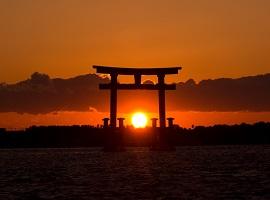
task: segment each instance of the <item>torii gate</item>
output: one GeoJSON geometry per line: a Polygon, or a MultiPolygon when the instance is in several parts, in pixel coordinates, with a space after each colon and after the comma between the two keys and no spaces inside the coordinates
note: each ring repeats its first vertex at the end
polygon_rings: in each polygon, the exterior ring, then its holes
{"type": "Polygon", "coordinates": [[[100,84],[99,89],[110,89],[110,124],[112,128],[116,128],[117,110],[117,90],[135,90],[139,89],[144,90],[158,90],[159,102],[159,114],[160,128],[165,128],[166,126],[165,98],[165,90],[176,90],[176,84],[165,84],[165,75],[170,74],[178,74],[178,70],[183,69],[180,67],[158,68],[126,68],[118,67],[98,66],[94,65],[93,68],[95,68],[97,73],[109,74],[111,78],[111,83],[107,84],[100,84]],[[158,79],[158,83],[153,85],[149,84],[141,84],[141,75],[157,75],[158,79]],[[133,75],[135,83],[133,84],[121,84],[117,82],[118,75],[133,75]]]}

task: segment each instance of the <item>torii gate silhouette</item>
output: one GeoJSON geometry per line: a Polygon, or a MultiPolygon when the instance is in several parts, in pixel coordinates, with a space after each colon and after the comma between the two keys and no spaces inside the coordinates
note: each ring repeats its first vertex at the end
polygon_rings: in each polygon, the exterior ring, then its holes
{"type": "Polygon", "coordinates": [[[95,68],[97,73],[109,74],[111,78],[111,83],[107,84],[100,84],[98,89],[106,89],[110,90],[110,125],[112,129],[117,127],[116,123],[117,115],[117,90],[139,90],[137,89],[146,90],[158,90],[159,102],[159,116],[160,128],[166,128],[166,122],[165,99],[165,90],[176,90],[176,84],[165,84],[165,75],[172,74],[178,74],[178,71],[182,69],[181,67],[154,68],[128,68],[118,67],[98,66],[94,65],[93,68],[95,68]],[[141,75],[157,75],[158,79],[158,83],[153,85],[149,84],[141,84],[141,75]],[[133,75],[135,83],[133,84],[121,84],[117,82],[118,75],[133,75]]]}

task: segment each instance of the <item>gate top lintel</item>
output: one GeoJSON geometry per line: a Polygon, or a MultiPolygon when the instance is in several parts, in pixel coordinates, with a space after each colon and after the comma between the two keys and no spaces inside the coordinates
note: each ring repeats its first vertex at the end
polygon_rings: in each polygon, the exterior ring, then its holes
{"type": "Polygon", "coordinates": [[[94,65],[93,68],[95,68],[97,73],[109,74],[128,75],[137,75],[135,74],[144,75],[159,75],[174,74],[178,74],[178,70],[180,70],[183,68],[181,67],[171,67],[153,68],[134,68],[118,67],[104,66],[100,66],[94,65]]]}

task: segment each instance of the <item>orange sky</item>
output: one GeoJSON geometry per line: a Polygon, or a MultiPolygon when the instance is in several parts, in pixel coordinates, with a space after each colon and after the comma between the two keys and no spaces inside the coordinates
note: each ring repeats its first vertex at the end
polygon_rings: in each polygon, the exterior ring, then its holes
{"type": "Polygon", "coordinates": [[[198,0],[194,1],[186,0],[115,0],[111,1],[93,0],[0,0],[0,82],[12,82],[27,78],[32,72],[37,71],[47,73],[53,77],[68,77],[84,73],[95,72],[89,68],[94,64],[122,66],[169,66],[182,65],[184,69],[180,77],[175,76],[169,80],[176,81],[191,78],[198,80],[207,78],[228,77],[236,77],[270,72],[270,58],[269,54],[270,48],[270,1],[266,0],[198,0]]]}
{"type": "MultiPolygon", "coordinates": [[[[174,75],[167,79],[167,82],[184,81],[190,78],[197,80],[222,77],[237,77],[267,73],[270,73],[270,22],[270,0],[121,0],[0,0],[0,82],[6,82],[11,83],[28,78],[32,73],[36,71],[48,74],[52,77],[70,77],[87,73],[95,73],[91,66],[95,64],[100,65],[140,67],[150,67],[183,66],[183,71],[178,75],[174,75]]],[[[65,124],[83,124],[87,123],[96,124],[108,113],[100,113],[92,119],[89,113],[67,113],[39,115],[23,115],[12,113],[0,113],[0,126],[12,127],[22,127],[34,124],[54,124],[54,122],[65,124]]],[[[244,122],[253,122],[261,120],[270,120],[269,113],[213,113],[200,112],[196,113],[188,112],[184,114],[178,112],[169,115],[175,116],[178,123],[188,127],[192,124],[203,124],[244,122]]],[[[123,81],[127,81],[127,78],[119,78],[123,81]]]]}
{"type": "MultiPolygon", "coordinates": [[[[109,113],[95,112],[57,112],[59,113],[39,114],[34,115],[32,114],[27,114],[5,113],[0,113],[0,127],[4,127],[8,129],[21,129],[29,127],[31,125],[86,125],[90,124],[95,126],[98,124],[102,124],[102,118],[109,116],[109,113]]],[[[217,124],[239,124],[244,122],[247,123],[255,123],[259,121],[270,121],[270,112],[207,112],[179,112],[168,112],[166,116],[175,117],[175,123],[182,127],[191,128],[192,124],[196,126],[201,125],[207,126],[217,124]]],[[[133,113],[126,114],[122,113],[119,113],[119,116],[126,118],[125,125],[131,125],[131,117],[133,113]]],[[[152,117],[158,117],[157,113],[146,113],[148,120],[148,126],[151,126],[151,122],[149,119],[152,117]]]]}

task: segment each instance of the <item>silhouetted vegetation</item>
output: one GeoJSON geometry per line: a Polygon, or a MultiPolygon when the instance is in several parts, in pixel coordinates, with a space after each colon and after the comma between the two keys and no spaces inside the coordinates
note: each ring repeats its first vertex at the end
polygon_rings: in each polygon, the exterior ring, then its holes
{"type": "MultiPolygon", "coordinates": [[[[0,148],[37,148],[52,147],[81,147],[104,146],[105,143],[109,141],[118,140],[120,134],[122,142],[126,146],[150,146],[154,136],[159,132],[159,128],[153,129],[154,128],[135,129],[132,127],[128,127],[114,130],[101,128],[90,126],[38,126],[40,127],[34,126],[22,131],[8,131],[4,129],[0,129],[0,148]]],[[[162,137],[164,140],[168,139],[176,145],[219,145],[254,144],[270,144],[270,123],[260,122],[254,124],[226,125],[218,125],[207,127],[199,126],[189,129],[183,128],[176,126],[173,128],[167,128],[162,137]]]]}

